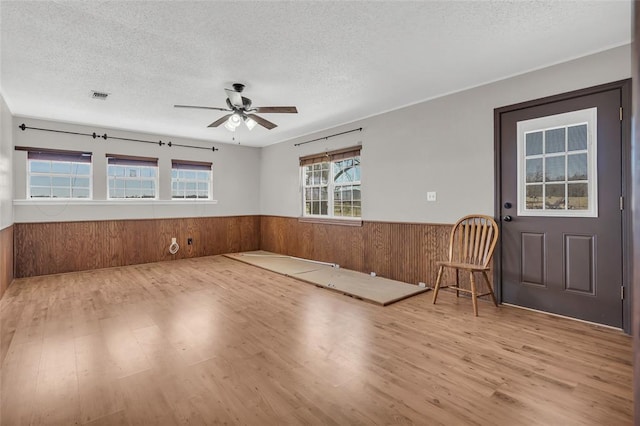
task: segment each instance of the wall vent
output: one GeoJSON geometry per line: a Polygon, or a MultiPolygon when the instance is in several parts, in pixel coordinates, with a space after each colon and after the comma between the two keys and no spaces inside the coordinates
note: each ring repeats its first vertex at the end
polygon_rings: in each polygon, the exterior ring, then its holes
{"type": "Polygon", "coordinates": [[[92,91],[91,97],[94,99],[105,100],[106,100],[109,95],[109,93],[104,92],[92,91]]]}

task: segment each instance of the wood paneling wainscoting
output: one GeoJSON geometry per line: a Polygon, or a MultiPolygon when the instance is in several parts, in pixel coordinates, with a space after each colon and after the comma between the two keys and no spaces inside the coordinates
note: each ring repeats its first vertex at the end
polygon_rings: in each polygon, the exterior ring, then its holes
{"type": "Polygon", "coordinates": [[[14,223],[15,259],[15,277],[17,278],[146,263],[260,249],[260,216],[232,216],[226,217],[182,218],[164,219],[92,221],[82,222],[14,223]],[[180,248],[176,255],[171,255],[168,250],[172,237],[176,237],[180,248]],[[193,238],[193,245],[187,245],[187,238],[193,238]]]}
{"type": "Polygon", "coordinates": [[[14,226],[12,225],[0,230],[0,299],[14,278],[14,226]]]}
{"type": "MultiPolygon", "coordinates": [[[[360,227],[320,223],[300,222],[297,218],[274,216],[261,216],[261,249],[278,253],[321,261],[337,263],[342,267],[366,273],[374,272],[379,276],[414,284],[424,282],[429,286],[435,285],[437,270],[436,261],[446,259],[448,254],[449,240],[452,224],[422,224],[364,221],[360,227]]],[[[454,278],[452,271],[446,271],[443,279],[444,286],[454,278]]],[[[461,273],[461,282],[464,286],[469,280],[461,273]]]]}

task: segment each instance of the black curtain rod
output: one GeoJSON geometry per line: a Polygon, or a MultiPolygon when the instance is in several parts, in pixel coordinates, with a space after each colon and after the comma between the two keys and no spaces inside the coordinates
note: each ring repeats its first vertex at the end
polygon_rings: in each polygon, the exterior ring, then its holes
{"type": "Polygon", "coordinates": [[[350,133],[358,131],[362,131],[364,129],[361,127],[359,128],[350,130],[339,133],[338,133],[324,137],[319,138],[299,143],[294,144],[294,146],[298,146],[317,141],[322,140],[326,140],[330,138],[350,133]]]}
{"type": "Polygon", "coordinates": [[[87,133],[64,131],[60,130],[32,127],[26,126],[24,123],[18,126],[21,130],[25,131],[27,129],[45,131],[51,132],[86,136],[90,136],[94,139],[101,138],[105,140],[110,139],[143,143],[152,144],[161,146],[166,145],[170,147],[174,146],[208,150],[215,151],[213,152],[220,150],[214,147],[210,148],[188,145],[174,144],[170,141],[167,143],[161,141],[161,140],[157,142],[153,141],[142,140],[136,139],[108,136],[105,132],[102,136],[94,132],[91,134],[87,133]]]}

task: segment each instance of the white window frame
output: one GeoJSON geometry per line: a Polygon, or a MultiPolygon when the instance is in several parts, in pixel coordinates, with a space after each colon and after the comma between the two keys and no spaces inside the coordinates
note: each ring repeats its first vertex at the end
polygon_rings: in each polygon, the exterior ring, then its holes
{"type": "Polygon", "coordinates": [[[130,200],[138,201],[143,200],[157,200],[159,195],[159,170],[157,158],[137,158],[125,156],[121,156],[114,154],[106,154],[107,162],[106,166],[107,170],[106,182],[107,188],[107,200],[129,201],[130,200]],[[154,182],[154,197],[126,197],[126,186],[124,189],[125,197],[111,197],[110,184],[113,177],[114,180],[131,181],[150,181],[154,182]],[[155,170],[154,178],[142,177],[142,173],[138,176],[133,177],[121,176],[111,176],[110,171],[112,167],[137,168],[140,172],[144,169],[151,169],[155,170]],[[126,162],[124,164],[109,164],[110,159],[126,162]],[[155,165],[148,164],[155,162],[155,165]]]}
{"type": "MultiPolygon", "coordinates": [[[[517,179],[518,183],[517,204],[517,216],[560,217],[598,217],[597,162],[597,107],[517,122],[517,179]],[[543,209],[526,209],[526,159],[534,156],[527,157],[525,143],[527,134],[540,131],[545,131],[560,128],[566,128],[583,124],[587,124],[587,151],[573,151],[569,153],[587,153],[588,199],[588,206],[586,210],[560,209],[546,209],[544,201],[545,195],[543,190],[543,209]]],[[[545,175],[544,167],[546,155],[543,149],[543,154],[534,157],[543,158],[543,176],[545,175]]],[[[543,179],[543,188],[548,184],[543,179]]],[[[565,161],[565,174],[567,173],[566,160],[565,161]]],[[[565,159],[567,156],[566,145],[565,147],[565,159]]]]}
{"type": "MultiPolygon", "coordinates": [[[[93,200],[93,162],[92,153],[85,153],[62,151],[41,151],[37,149],[27,151],[27,169],[26,198],[32,200],[44,201],[55,200],[93,200]],[[51,183],[55,177],[70,178],[70,182],[79,177],[89,179],[89,193],[88,197],[73,197],[73,183],[69,187],[70,197],[53,197],[53,190],[56,186],[51,183]],[[52,169],[54,163],[58,163],[74,165],[89,165],[89,175],[79,175],[75,173],[32,172],[31,169],[31,161],[42,162],[49,162],[52,169]],[[31,177],[50,177],[51,181],[49,188],[50,197],[33,197],[32,192],[31,177]],[[62,160],[66,156],[79,156],[90,157],[88,162],[68,160],[62,160]],[[29,158],[30,153],[44,154],[53,158],[45,159],[29,158]],[[61,159],[54,159],[58,154],[61,159]]],[[[36,187],[45,187],[36,185],[36,187]]],[[[84,187],[79,189],[85,189],[84,187]]]]}
{"type": "Polygon", "coordinates": [[[176,160],[172,160],[171,175],[171,196],[172,200],[183,201],[207,201],[212,199],[213,173],[211,163],[200,163],[176,160]],[[183,182],[186,183],[196,183],[196,192],[201,191],[197,188],[199,183],[207,183],[207,196],[192,198],[186,196],[186,186],[183,192],[185,196],[174,196],[174,183],[178,185],[183,182]],[[196,178],[194,179],[180,178],[181,171],[196,172],[196,178]],[[203,172],[207,173],[207,180],[198,179],[197,174],[203,172]],[[174,178],[174,171],[177,171],[178,176],[174,178]]]}
{"type": "MultiPolygon", "coordinates": [[[[300,166],[300,177],[302,192],[302,218],[328,219],[351,220],[361,220],[362,212],[362,198],[360,201],[360,216],[336,216],[334,213],[335,200],[334,199],[334,192],[336,187],[347,186],[359,186],[361,191],[361,180],[344,183],[338,183],[334,182],[334,163],[341,162],[350,159],[361,159],[360,155],[353,156],[305,165],[300,166]],[[321,188],[327,186],[327,214],[310,214],[306,213],[306,188],[321,188]],[[327,162],[329,169],[327,185],[306,185],[305,174],[306,168],[315,164],[323,164],[327,162]]],[[[362,166],[359,163],[358,167],[362,166]]]]}

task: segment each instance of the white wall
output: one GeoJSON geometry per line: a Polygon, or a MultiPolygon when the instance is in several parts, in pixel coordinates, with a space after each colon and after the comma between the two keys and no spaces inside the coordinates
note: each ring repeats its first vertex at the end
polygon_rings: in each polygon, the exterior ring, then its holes
{"type": "Polygon", "coordinates": [[[470,213],[493,214],[494,200],[494,108],[628,78],[631,76],[630,46],[628,45],[561,64],[404,108],[315,134],[263,148],[261,158],[260,210],[262,214],[295,217],[301,215],[301,209],[298,158],[304,155],[350,146],[361,143],[363,220],[432,223],[453,223],[457,218],[470,213]],[[313,139],[363,126],[363,131],[294,147],[294,143],[313,139]],[[426,202],[426,191],[437,191],[437,202],[426,202]]]}
{"type": "Polygon", "coordinates": [[[93,201],[26,200],[26,151],[13,151],[14,187],[14,222],[39,222],[128,219],[247,215],[259,214],[259,182],[260,156],[259,149],[226,144],[217,144],[200,141],[94,127],[16,117],[13,120],[13,140],[15,146],[87,151],[93,152],[93,201]],[[159,164],[159,200],[134,200],[107,201],[106,153],[151,157],[157,157],[159,164]],[[211,161],[213,165],[213,201],[171,201],[171,159],[201,161],[211,161]],[[28,126],[92,134],[94,132],[111,136],[144,140],[168,142],[207,147],[216,146],[219,151],[163,146],[110,139],[93,138],[89,136],[63,134],[28,129],[22,132],[18,127],[22,122],[28,126]]]}
{"type": "Polygon", "coordinates": [[[12,121],[12,116],[3,96],[0,93],[0,229],[4,229],[14,223],[13,215],[13,162],[12,121]]]}

